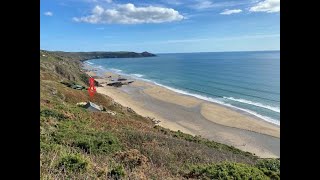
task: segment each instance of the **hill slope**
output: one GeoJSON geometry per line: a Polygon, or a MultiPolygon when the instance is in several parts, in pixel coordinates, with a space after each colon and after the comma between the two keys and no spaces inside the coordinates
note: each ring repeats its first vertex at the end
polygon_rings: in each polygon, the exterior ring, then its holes
{"type": "Polygon", "coordinates": [[[180,132],[171,131],[155,125],[150,119],[140,116],[128,108],[115,103],[111,98],[101,94],[96,94],[94,98],[90,100],[86,90],[76,90],[64,85],[70,82],[87,86],[88,77],[81,69],[80,59],[62,55],[54,52],[40,51],[40,153],[41,179],[153,179],[215,179],[231,177],[235,179],[276,179],[280,178],[280,160],[261,160],[250,153],[242,151],[232,147],[180,132]],[[101,112],[89,112],[82,108],[77,106],[76,103],[89,100],[104,107],[108,111],[113,113],[101,112]]]}
{"type": "Polygon", "coordinates": [[[146,57],[152,57],[157,55],[148,52],[144,52],[140,53],[123,51],[117,52],[72,52],[54,51],[50,51],[40,50],[41,53],[45,54],[49,53],[50,54],[55,54],[55,56],[66,59],[78,60],[83,61],[91,59],[108,58],[127,58],[146,57]]]}

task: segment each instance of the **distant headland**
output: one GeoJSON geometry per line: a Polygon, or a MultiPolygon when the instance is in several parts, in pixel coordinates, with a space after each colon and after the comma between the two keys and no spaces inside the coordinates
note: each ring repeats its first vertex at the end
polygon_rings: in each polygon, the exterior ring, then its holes
{"type": "Polygon", "coordinates": [[[152,57],[157,56],[154,54],[150,53],[146,51],[141,53],[125,51],[109,52],[98,51],[96,52],[70,52],[58,51],[54,51],[40,50],[40,52],[44,52],[49,53],[51,52],[55,54],[56,55],[61,56],[61,58],[66,58],[74,60],[84,61],[92,59],[109,58],[125,58],[152,57]]]}

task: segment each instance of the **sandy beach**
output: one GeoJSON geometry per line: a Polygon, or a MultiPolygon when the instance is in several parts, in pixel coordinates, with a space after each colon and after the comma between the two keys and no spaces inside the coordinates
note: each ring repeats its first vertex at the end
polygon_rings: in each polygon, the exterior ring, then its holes
{"type": "MultiPolygon", "coordinates": [[[[160,121],[159,125],[172,130],[179,130],[186,133],[194,135],[200,135],[211,140],[233,146],[242,150],[251,152],[263,158],[272,157],[280,157],[280,127],[265,121],[247,113],[218,104],[195,98],[195,97],[184,95],[154,84],[124,76],[120,76],[134,81],[133,83],[119,87],[107,86],[107,83],[113,82],[110,79],[117,79],[120,75],[109,72],[104,74],[101,77],[94,79],[102,85],[102,87],[97,87],[97,92],[109,96],[122,105],[131,108],[139,114],[143,116],[155,118],[160,121]]],[[[86,72],[92,76],[96,75],[94,71],[86,72]]]]}

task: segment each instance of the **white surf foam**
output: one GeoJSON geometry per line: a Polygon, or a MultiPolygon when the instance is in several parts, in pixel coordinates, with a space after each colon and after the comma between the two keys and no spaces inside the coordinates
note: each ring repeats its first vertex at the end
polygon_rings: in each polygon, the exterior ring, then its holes
{"type": "Polygon", "coordinates": [[[223,98],[234,101],[247,104],[252,105],[263,108],[276,112],[280,113],[280,108],[278,107],[271,106],[262,104],[257,102],[253,102],[245,99],[239,99],[231,97],[223,97],[223,98]]]}
{"type": "Polygon", "coordinates": [[[88,65],[93,65],[94,63],[86,61],[85,63],[90,64],[88,65]]]}
{"type": "Polygon", "coordinates": [[[280,121],[274,119],[266,116],[261,115],[256,112],[246,109],[238,107],[232,105],[218,100],[213,98],[197,94],[191,93],[188,92],[183,90],[177,89],[167,86],[151,81],[152,82],[157,85],[168,89],[178,93],[186,95],[191,96],[207,101],[212,102],[225,106],[236,109],[240,110],[255,116],[268,122],[278,125],[280,125],[280,121]]]}
{"type": "Polygon", "coordinates": [[[122,70],[113,68],[110,68],[111,71],[118,72],[116,73],[122,72],[122,70]]]}
{"type": "Polygon", "coordinates": [[[141,74],[129,74],[133,76],[140,77],[138,78],[145,76],[141,74]]]}

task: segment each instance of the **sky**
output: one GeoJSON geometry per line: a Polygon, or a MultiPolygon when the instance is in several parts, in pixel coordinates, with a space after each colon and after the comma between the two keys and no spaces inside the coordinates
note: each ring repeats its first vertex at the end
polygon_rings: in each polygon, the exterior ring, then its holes
{"type": "Polygon", "coordinates": [[[126,0],[40,0],[40,48],[45,50],[74,51],[130,51],[141,52],[146,51],[154,53],[212,52],[233,51],[247,51],[280,50],[280,0],[134,0],[130,1],[126,0]]]}

